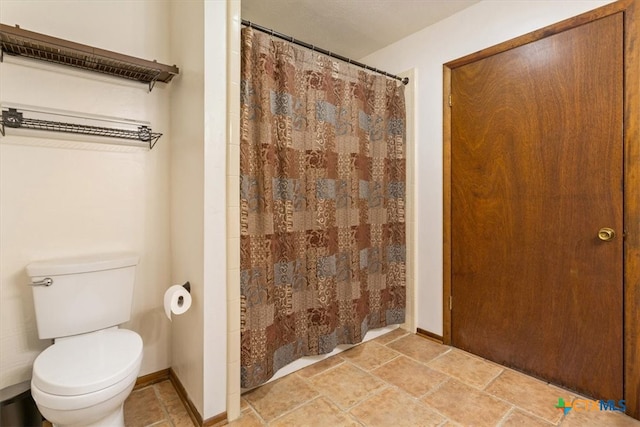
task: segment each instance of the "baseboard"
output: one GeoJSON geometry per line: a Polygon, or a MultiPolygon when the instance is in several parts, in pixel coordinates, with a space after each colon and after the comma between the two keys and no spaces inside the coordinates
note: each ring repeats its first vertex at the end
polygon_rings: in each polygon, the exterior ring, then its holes
{"type": "Polygon", "coordinates": [[[189,397],[184,387],[181,383],[179,379],[172,368],[169,368],[169,379],[172,383],[177,392],[177,393],[184,404],[189,415],[192,420],[196,426],[203,426],[203,420],[197,409],[189,397]]]}
{"type": "Polygon", "coordinates": [[[417,328],[416,333],[418,335],[431,340],[440,343],[438,344],[443,344],[443,337],[434,333],[428,331],[420,328],[417,328]]]}
{"type": "Polygon", "coordinates": [[[202,417],[189,397],[184,387],[171,367],[163,370],[142,376],[137,379],[134,386],[134,390],[149,386],[166,380],[170,380],[174,387],[179,397],[183,403],[191,419],[196,426],[209,427],[226,424],[227,416],[226,411],[220,414],[203,421],[202,417]]]}
{"type": "Polygon", "coordinates": [[[169,368],[149,374],[139,377],[138,377],[134,386],[134,390],[136,390],[165,380],[169,379],[169,368]]]}
{"type": "Polygon", "coordinates": [[[187,394],[186,390],[180,381],[175,372],[172,368],[169,368],[168,373],[169,378],[177,392],[177,393],[184,404],[190,417],[196,426],[207,427],[211,427],[219,424],[222,425],[222,422],[226,423],[227,417],[226,412],[204,420],[195,406],[187,394]]]}
{"type": "Polygon", "coordinates": [[[224,412],[220,414],[215,416],[208,419],[203,422],[202,427],[213,427],[222,426],[227,424],[227,414],[228,413],[224,412]]]}

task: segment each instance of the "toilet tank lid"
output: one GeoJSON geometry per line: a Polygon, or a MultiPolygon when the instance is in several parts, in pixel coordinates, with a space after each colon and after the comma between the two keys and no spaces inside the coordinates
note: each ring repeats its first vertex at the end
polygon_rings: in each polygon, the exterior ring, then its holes
{"type": "Polygon", "coordinates": [[[112,269],[133,266],[137,265],[139,258],[137,254],[130,252],[119,252],[117,253],[97,254],[93,255],[37,261],[28,264],[26,268],[27,272],[30,277],[40,277],[61,275],[92,272],[112,269]]]}

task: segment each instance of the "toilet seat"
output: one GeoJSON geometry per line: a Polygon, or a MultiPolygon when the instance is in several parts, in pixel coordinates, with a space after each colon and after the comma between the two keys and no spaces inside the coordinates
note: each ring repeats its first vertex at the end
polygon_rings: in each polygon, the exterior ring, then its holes
{"type": "Polygon", "coordinates": [[[123,392],[122,403],[134,387],[137,376],[137,370],[119,382],[109,387],[90,393],[78,395],[68,396],[50,394],[39,389],[32,381],[31,386],[31,394],[41,411],[45,408],[60,411],[75,411],[102,404],[116,397],[123,392]]]}
{"type": "Polygon", "coordinates": [[[141,362],[143,350],[142,340],[138,334],[132,331],[124,329],[109,329],[57,340],[55,344],[46,349],[36,358],[33,368],[32,387],[47,395],[61,397],[83,396],[101,391],[113,388],[109,393],[117,393],[116,389],[123,387],[125,382],[133,375],[135,381],[141,362]]]}

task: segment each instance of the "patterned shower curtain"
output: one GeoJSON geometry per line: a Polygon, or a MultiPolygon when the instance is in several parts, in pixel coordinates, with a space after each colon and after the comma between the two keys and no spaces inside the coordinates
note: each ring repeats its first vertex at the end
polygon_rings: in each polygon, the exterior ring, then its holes
{"type": "Polygon", "coordinates": [[[404,87],[398,82],[276,39],[246,27],[242,34],[241,125],[241,386],[247,388],[264,383],[281,367],[303,356],[329,353],[339,344],[360,342],[369,329],[404,322],[405,310],[405,120],[404,87]]]}

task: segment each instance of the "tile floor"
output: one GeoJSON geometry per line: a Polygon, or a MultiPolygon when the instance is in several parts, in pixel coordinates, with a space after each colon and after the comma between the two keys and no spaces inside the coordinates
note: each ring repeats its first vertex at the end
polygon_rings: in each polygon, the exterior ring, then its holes
{"type": "Polygon", "coordinates": [[[409,426],[553,426],[640,426],[640,422],[617,412],[583,411],[572,410],[566,415],[555,406],[561,396],[568,402],[580,396],[464,352],[397,329],[385,335],[244,394],[242,400],[242,416],[229,427],[371,426],[392,427],[409,426]]]}
{"type": "Polygon", "coordinates": [[[183,403],[180,399],[173,385],[168,379],[161,382],[138,389],[133,391],[125,402],[124,412],[125,416],[125,426],[130,427],[195,427],[183,403]]]}
{"type": "MultiPolygon", "coordinates": [[[[640,422],[619,413],[598,411],[588,412],[572,410],[566,415],[555,407],[560,396],[568,402],[579,396],[467,353],[397,329],[378,338],[246,393],[242,396],[242,416],[228,427],[283,426],[299,427],[378,426],[382,427],[453,426],[563,426],[640,427],[640,422]]],[[[132,392],[125,405],[125,419],[127,427],[171,427],[194,426],[170,381],[164,381],[132,392]]]]}

